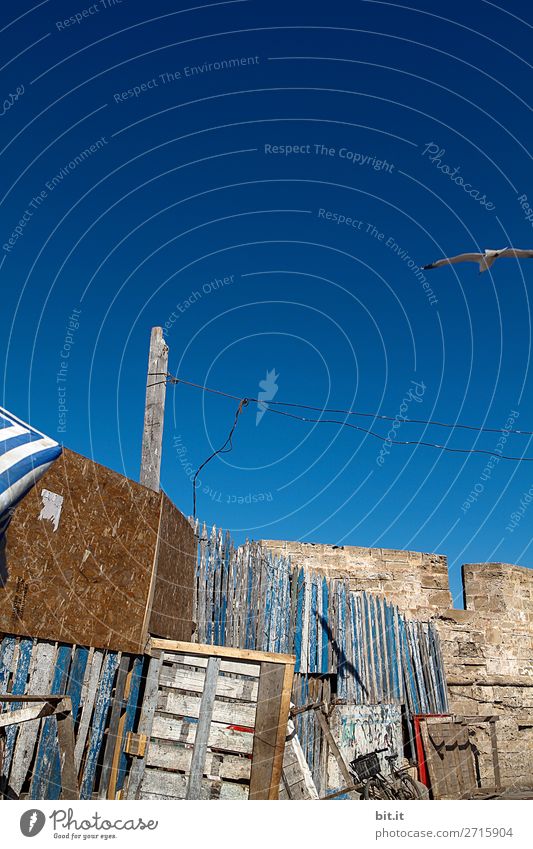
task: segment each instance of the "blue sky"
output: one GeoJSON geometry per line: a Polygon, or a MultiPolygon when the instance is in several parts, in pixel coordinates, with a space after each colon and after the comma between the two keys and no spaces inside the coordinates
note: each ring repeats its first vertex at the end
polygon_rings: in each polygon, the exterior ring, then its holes
{"type": "MultiPolygon", "coordinates": [[[[232,2],[191,6],[169,2],[23,3],[2,8],[1,208],[2,404],[73,449],[138,479],[148,338],[152,325],[166,325],[172,373],[232,394],[285,401],[396,417],[396,438],[533,458],[530,438],[411,424],[404,417],[533,431],[530,364],[532,263],[503,260],[481,277],[473,264],[440,269],[417,275],[417,266],[469,249],[533,245],[529,107],[531,26],[524,3],[450,2],[443,7],[421,0],[416,8],[381,2],[327,3],[232,2]]],[[[434,551],[448,555],[454,592],[460,605],[460,564],[498,560],[533,566],[530,505],[533,488],[533,464],[414,446],[389,445],[354,429],[295,421],[249,405],[239,419],[231,452],[207,465],[198,488],[198,516],[231,530],[237,541],[247,536],[434,551]]],[[[237,403],[182,385],[168,389],[162,485],[185,514],[192,508],[191,473],[227,438],[237,403]]],[[[371,417],[349,419],[386,437],[393,423],[371,417]]]]}

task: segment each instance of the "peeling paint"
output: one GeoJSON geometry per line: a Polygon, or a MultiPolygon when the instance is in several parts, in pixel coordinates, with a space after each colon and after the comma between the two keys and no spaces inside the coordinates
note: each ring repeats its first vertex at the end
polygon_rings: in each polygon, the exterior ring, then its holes
{"type": "Polygon", "coordinates": [[[58,530],[59,523],[64,499],[61,495],[43,489],[41,493],[42,502],[43,506],[39,515],[39,520],[47,520],[52,523],[54,532],[58,530]]]}

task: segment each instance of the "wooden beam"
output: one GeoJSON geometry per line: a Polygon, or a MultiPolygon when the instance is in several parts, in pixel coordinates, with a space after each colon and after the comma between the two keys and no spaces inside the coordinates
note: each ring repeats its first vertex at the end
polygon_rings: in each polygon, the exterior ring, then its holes
{"type": "Polygon", "coordinates": [[[206,759],[208,742],[215,700],[217,684],[221,661],[220,657],[210,657],[207,666],[203,691],[201,696],[200,713],[196,731],[189,777],[186,793],[186,800],[196,800],[201,798],[202,783],[206,759]]]}
{"type": "Polygon", "coordinates": [[[15,703],[19,702],[30,703],[35,703],[46,702],[52,704],[61,702],[66,696],[56,694],[34,695],[25,695],[1,694],[0,702],[15,703]]]}
{"type": "Polygon", "coordinates": [[[100,785],[98,799],[108,798],[108,792],[113,763],[118,761],[121,749],[121,737],[119,740],[119,726],[122,712],[124,708],[124,694],[130,659],[128,655],[122,655],[118,670],[112,702],[111,713],[108,723],[107,732],[107,738],[102,761],[100,785]]]}
{"type": "Polygon", "coordinates": [[[491,717],[490,722],[490,727],[491,741],[494,776],[496,789],[499,793],[502,787],[501,782],[501,776],[497,741],[496,724],[497,717],[491,717]]]}
{"type": "Polygon", "coordinates": [[[333,736],[330,729],[329,724],[322,710],[317,711],[317,717],[324,735],[335,758],[339,767],[341,773],[348,787],[353,785],[353,777],[350,772],[347,765],[333,736]]]}
{"type": "Polygon", "coordinates": [[[161,327],[153,327],[151,333],[146,394],[140,477],[141,484],[157,492],[160,488],[160,472],[162,449],[166,387],[166,375],[168,371],[168,348],[163,337],[163,331],[161,327]]]}
{"type": "MultiPolygon", "coordinates": [[[[278,751],[279,730],[281,712],[281,702],[285,684],[285,668],[277,663],[262,662],[260,675],[252,757],[252,767],[250,781],[249,800],[264,800],[272,798],[271,791],[275,777],[274,769],[277,773],[277,790],[279,790],[281,767],[277,770],[276,756],[278,751]]],[[[287,709],[285,728],[286,733],[289,703],[287,709]]]]}
{"type": "Polygon", "coordinates": [[[10,727],[9,726],[34,720],[53,714],[56,709],[48,702],[42,701],[42,703],[34,704],[30,707],[14,710],[0,714],[0,728],[10,727]]]}
{"type": "MultiPolygon", "coordinates": [[[[159,689],[159,677],[163,660],[162,653],[159,653],[150,660],[146,678],[143,704],[138,726],[138,733],[144,735],[149,739],[151,734],[153,721],[156,709],[159,689]]],[[[124,795],[126,799],[137,799],[146,764],[146,757],[138,757],[133,763],[130,772],[128,784],[124,795]]]]}
{"type": "Polygon", "coordinates": [[[75,800],[79,799],[79,788],[77,774],[74,757],[75,743],[74,738],[74,727],[72,713],[72,706],[70,698],[66,697],[59,707],[63,709],[57,716],[57,731],[60,761],[61,789],[61,798],[64,800],[75,800]]]}
{"type": "Polygon", "coordinates": [[[284,664],[295,664],[295,656],[286,654],[274,653],[243,649],[239,649],[222,646],[208,645],[162,639],[153,637],[149,644],[149,653],[161,651],[183,653],[189,655],[204,655],[232,659],[284,664]]]}
{"type": "Polygon", "coordinates": [[[283,687],[279,704],[278,719],[278,729],[274,754],[269,799],[274,800],[278,799],[280,782],[281,778],[287,733],[294,671],[294,666],[292,663],[285,666],[283,681],[283,687]]]}

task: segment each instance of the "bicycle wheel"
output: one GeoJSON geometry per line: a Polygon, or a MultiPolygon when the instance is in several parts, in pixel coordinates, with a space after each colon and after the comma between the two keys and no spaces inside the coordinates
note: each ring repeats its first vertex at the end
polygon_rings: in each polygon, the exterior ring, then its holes
{"type": "Polygon", "coordinates": [[[363,794],[363,800],[390,800],[394,798],[386,784],[383,780],[376,777],[374,777],[367,780],[364,785],[363,794]]]}
{"type": "Polygon", "coordinates": [[[406,800],[427,799],[429,798],[429,793],[426,786],[414,779],[409,774],[405,773],[399,776],[399,792],[397,798],[406,800]]]}

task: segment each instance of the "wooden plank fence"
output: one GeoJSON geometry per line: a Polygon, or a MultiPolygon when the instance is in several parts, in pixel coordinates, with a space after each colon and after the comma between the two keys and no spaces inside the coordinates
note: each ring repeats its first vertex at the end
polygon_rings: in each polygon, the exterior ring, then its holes
{"type": "MultiPolygon", "coordinates": [[[[72,717],[75,730],[74,765],[82,799],[105,798],[112,779],[113,799],[124,785],[126,762],[122,752],[122,736],[118,734],[118,727],[124,736],[131,728],[138,705],[143,658],[63,643],[7,635],[0,642],[0,710],[14,710],[22,706],[18,701],[2,702],[2,694],[19,695],[38,695],[46,693],[69,696],[72,704],[72,717]],[[130,680],[129,692],[120,691],[120,670],[130,680]],[[118,722],[108,722],[115,716],[118,722]]],[[[0,798],[60,799],[61,789],[61,768],[55,715],[6,728],[2,770],[0,776],[0,798]]]]}
{"type": "Polygon", "coordinates": [[[214,527],[210,533],[196,524],[199,551],[196,578],[196,640],[201,643],[294,654],[296,658],[295,673],[316,676],[334,675],[337,701],[356,704],[407,704],[410,713],[439,713],[448,711],[447,696],[438,636],[433,623],[408,620],[387,599],[359,591],[351,591],[346,581],[334,579],[292,566],[288,558],[275,556],[253,541],[236,548],[227,534],[214,527]]]}

